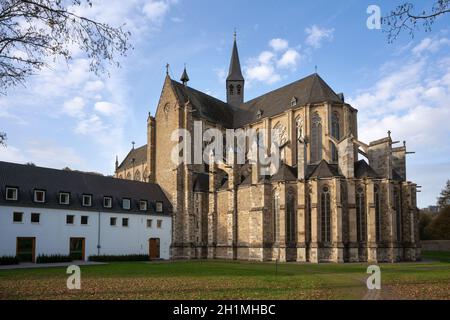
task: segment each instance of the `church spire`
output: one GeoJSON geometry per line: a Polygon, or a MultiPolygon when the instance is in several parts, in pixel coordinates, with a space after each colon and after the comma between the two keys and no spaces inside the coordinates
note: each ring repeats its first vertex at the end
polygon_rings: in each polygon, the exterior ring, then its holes
{"type": "Polygon", "coordinates": [[[237,46],[236,36],[236,32],[234,32],[234,37],[232,53],[230,62],[229,71],[226,81],[227,103],[234,107],[239,107],[239,105],[243,103],[244,99],[244,86],[245,82],[244,78],[242,74],[241,68],[237,46]]]}
{"type": "Polygon", "coordinates": [[[230,59],[229,73],[227,79],[227,81],[244,81],[244,78],[242,74],[240,62],[238,52],[236,38],[236,30],[234,33],[234,39],[232,52],[231,61],[230,59]]]}

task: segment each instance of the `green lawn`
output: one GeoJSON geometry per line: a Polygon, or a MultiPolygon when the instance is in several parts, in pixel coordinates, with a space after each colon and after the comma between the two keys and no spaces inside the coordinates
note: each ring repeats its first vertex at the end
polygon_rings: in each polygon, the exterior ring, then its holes
{"type": "Polygon", "coordinates": [[[279,264],[277,271],[274,263],[257,263],[226,261],[196,261],[113,263],[106,265],[81,267],[82,290],[67,290],[66,285],[67,276],[64,268],[53,268],[6,270],[0,270],[0,299],[358,299],[369,298],[392,299],[450,299],[450,253],[434,252],[424,252],[424,261],[415,263],[381,264],[382,278],[382,291],[368,292],[365,284],[367,264],[299,264],[291,263],[279,264]]]}

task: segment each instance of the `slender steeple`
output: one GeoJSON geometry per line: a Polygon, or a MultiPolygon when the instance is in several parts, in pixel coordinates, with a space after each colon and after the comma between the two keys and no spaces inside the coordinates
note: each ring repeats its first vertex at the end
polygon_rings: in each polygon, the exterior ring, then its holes
{"type": "Polygon", "coordinates": [[[238,107],[244,100],[244,86],[245,82],[244,78],[242,74],[241,68],[237,46],[236,35],[235,31],[234,37],[232,53],[230,62],[229,71],[226,81],[227,98],[227,102],[234,107],[238,107]]]}

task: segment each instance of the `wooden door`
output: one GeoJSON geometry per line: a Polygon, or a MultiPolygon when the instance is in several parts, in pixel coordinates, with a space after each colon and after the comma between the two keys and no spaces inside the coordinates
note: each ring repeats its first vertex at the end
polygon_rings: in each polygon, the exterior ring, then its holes
{"type": "Polygon", "coordinates": [[[35,253],[36,241],[34,237],[18,237],[16,243],[16,255],[19,259],[20,262],[35,262],[35,253]]]}
{"type": "Polygon", "coordinates": [[[85,260],[85,238],[70,238],[70,255],[73,260],[85,260]]]}
{"type": "Polygon", "coordinates": [[[160,239],[158,238],[153,238],[149,239],[149,255],[150,259],[159,259],[160,257],[160,239]]]}

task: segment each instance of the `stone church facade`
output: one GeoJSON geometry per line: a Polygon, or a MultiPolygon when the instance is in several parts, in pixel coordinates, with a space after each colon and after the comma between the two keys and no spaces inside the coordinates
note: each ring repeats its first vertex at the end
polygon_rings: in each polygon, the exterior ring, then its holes
{"type": "MultiPolygon", "coordinates": [[[[268,261],[272,260],[308,262],[381,262],[414,261],[420,258],[418,231],[418,210],[416,204],[417,185],[406,180],[406,144],[396,146],[389,131],[386,137],[367,143],[358,140],[357,110],[345,102],[343,94],[336,94],[317,73],[244,103],[245,80],[242,74],[235,38],[229,72],[226,82],[227,103],[187,86],[189,78],[185,69],[179,83],[166,75],[155,117],[149,114],[147,121],[147,145],[132,150],[119,166],[117,159],[115,177],[158,183],[173,204],[172,258],[194,259],[199,258],[268,261]],[[171,162],[171,152],[178,142],[170,140],[173,130],[182,128],[194,133],[194,121],[201,121],[202,128],[267,130],[275,134],[280,146],[281,166],[275,174],[260,176],[257,164],[176,164],[171,162]]],[[[270,141],[269,135],[264,138],[270,141]]]]}

